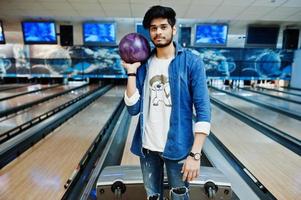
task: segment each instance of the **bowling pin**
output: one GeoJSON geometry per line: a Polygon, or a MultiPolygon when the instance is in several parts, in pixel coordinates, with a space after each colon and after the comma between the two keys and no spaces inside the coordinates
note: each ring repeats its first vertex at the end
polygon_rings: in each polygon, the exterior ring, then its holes
{"type": "Polygon", "coordinates": [[[244,86],[244,82],[245,81],[241,80],[240,81],[239,87],[243,87],[244,86]]]}

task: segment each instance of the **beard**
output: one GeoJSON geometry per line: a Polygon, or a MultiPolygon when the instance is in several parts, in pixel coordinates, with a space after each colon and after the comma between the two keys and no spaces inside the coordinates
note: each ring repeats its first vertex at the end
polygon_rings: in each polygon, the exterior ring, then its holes
{"type": "Polygon", "coordinates": [[[151,40],[155,47],[158,48],[163,48],[168,46],[172,43],[173,39],[173,36],[172,33],[169,39],[168,38],[165,40],[168,40],[164,43],[162,43],[156,44],[153,39],[151,40]]]}

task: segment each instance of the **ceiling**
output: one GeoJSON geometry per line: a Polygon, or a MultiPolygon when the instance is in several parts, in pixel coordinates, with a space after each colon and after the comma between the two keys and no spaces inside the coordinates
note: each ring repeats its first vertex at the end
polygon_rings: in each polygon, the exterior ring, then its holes
{"type": "Polygon", "coordinates": [[[140,20],[143,16],[145,12],[150,6],[158,4],[173,7],[177,13],[177,17],[181,23],[212,22],[224,22],[228,23],[232,26],[245,26],[251,23],[270,23],[286,26],[294,26],[301,27],[301,0],[0,0],[0,19],[4,21],[11,21],[29,19],[50,19],[58,21],[75,22],[81,22],[86,20],[121,19],[127,18],[129,20],[140,20]]]}

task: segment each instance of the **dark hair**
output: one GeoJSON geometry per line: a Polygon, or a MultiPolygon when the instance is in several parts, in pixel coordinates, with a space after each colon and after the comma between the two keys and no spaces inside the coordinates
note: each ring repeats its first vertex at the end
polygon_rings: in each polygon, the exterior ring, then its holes
{"type": "Polygon", "coordinates": [[[176,13],[172,8],[168,7],[167,7],[156,5],[157,6],[152,6],[146,13],[143,20],[143,26],[145,29],[149,29],[152,20],[158,18],[162,18],[167,19],[169,24],[173,27],[175,25],[176,21],[176,13]]]}

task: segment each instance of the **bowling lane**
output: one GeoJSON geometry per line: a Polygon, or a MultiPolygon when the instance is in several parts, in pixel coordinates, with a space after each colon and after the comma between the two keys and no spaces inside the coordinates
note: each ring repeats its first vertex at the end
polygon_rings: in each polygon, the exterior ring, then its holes
{"type": "Polygon", "coordinates": [[[257,92],[261,92],[266,94],[271,95],[278,97],[285,98],[289,100],[291,100],[299,102],[301,105],[301,96],[297,96],[286,93],[280,92],[269,90],[263,89],[263,90],[259,88],[251,89],[253,88],[246,88],[246,89],[257,92]]]}
{"type": "Polygon", "coordinates": [[[0,92],[12,89],[23,87],[30,85],[31,84],[0,84],[0,92]]]}
{"type": "Polygon", "coordinates": [[[95,85],[90,85],[70,92],[66,94],[50,100],[46,102],[36,105],[30,108],[8,118],[3,119],[5,120],[0,121],[0,135],[6,132],[31,120],[34,118],[39,116],[47,112],[76,98],[97,88],[99,86],[95,85]]]}
{"type": "Polygon", "coordinates": [[[281,88],[283,87],[278,88],[274,87],[270,88],[268,87],[260,86],[260,88],[263,88],[268,90],[271,89],[276,90],[274,91],[278,92],[276,91],[283,92],[294,94],[301,95],[301,91],[300,90],[296,90],[287,88],[281,88]]]}
{"type": "Polygon", "coordinates": [[[9,90],[8,91],[4,91],[0,93],[0,101],[3,98],[8,98],[8,97],[24,93],[33,91],[41,89],[50,87],[51,86],[55,86],[53,85],[48,85],[34,84],[36,85],[31,85],[27,87],[23,87],[9,90]]]}
{"type": "Polygon", "coordinates": [[[210,95],[228,105],[240,110],[241,111],[261,121],[274,127],[275,128],[280,130],[298,139],[299,140],[301,140],[301,121],[291,118],[285,115],[257,105],[227,94],[225,93],[210,90],[210,95]]]}
{"type": "Polygon", "coordinates": [[[225,88],[226,92],[227,91],[254,101],[266,104],[267,105],[287,111],[295,114],[301,116],[301,105],[299,104],[294,103],[279,99],[263,95],[247,91],[239,89],[232,90],[229,88],[225,88]]]}
{"type": "Polygon", "coordinates": [[[132,117],[131,122],[127,136],[126,144],[125,145],[123,154],[121,164],[119,165],[140,165],[139,157],[131,153],[130,149],[132,141],[135,131],[136,127],[138,123],[138,119],[139,119],[138,115],[132,117]]]}
{"type": "MultiPolygon", "coordinates": [[[[35,93],[31,93],[26,95],[19,96],[14,98],[3,101],[0,102],[0,113],[5,111],[6,110],[14,108],[18,106],[24,105],[34,101],[36,101],[55,94],[58,94],[65,91],[79,86],[78,84],[67,84],[69,85],[64,85],[60,86],[50,89],[44,91],[40,91],[35,93]]],[[[85,83],[80,83],[83,84],[85,83]]]]}
{"type": "Polygon", "coordinates": [[[44,139],[22,154],[8,165],[0,170],[0,199],[12,200],[19,199],[25,200],[40,199],[61,199],[65,191],[64,185],[97,135],[115,109],[118,104],[122,100],[125,88],[123,87],[114,87],[101,97],[56,129],[44,139]]]}
{"type": "Polygon", "coordinates": [[[212,115],[211,130],[215,135],[238,160],[278,199],[280,200],[295,199],[299,199],[301,194],[300,186],[301,184],[301,157],[269,138],[227,113],[212,104],[212,115]]]}
{"type": "Polygon", "coordinates": [[[292,93],[301,95],[301,90],[292,89],[288,88],[277,88],[281,91],[284,91],[292,93]]]}

